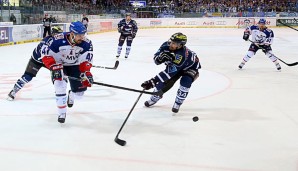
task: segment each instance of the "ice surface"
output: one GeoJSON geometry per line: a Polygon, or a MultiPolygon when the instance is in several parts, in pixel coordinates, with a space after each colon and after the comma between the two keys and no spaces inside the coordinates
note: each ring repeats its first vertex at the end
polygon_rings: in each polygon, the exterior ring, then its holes
{"type": "MultiPolygon", "coordinates": [[[[177,115],[172,115],[171,108],[174,102],[179,82],[153,107],[147,108],[142,105],[150,96],[144,94],[140,100],[119,137],[127,141],[127,145],[123,147],[118,145],[113,141],[115,136],[139,94],[131,92],[95,85],[86,92],[84,99],[75,102],[74,107],[68,110],[66,123],[62,125],[57,122],[54,88],[47,70],[42,68],[37,76],[19,92],[15,101],[4,100],[17,79],[22,75],[33,50],[38,43],[31,43],[12,46],[0,47],[1,57],[0,78],[0,171],[100,171],[117,171],[121,170],[136,171],[246,171],[298,171],[298,89],[298,76],[297,67],[289,67],[282,64],[282,71],[278,72],[272,62],[260,51],[245,65],[243,70],[237,69],[250,44],[242,40],[242,30],[235,29],[150,29],[140,30],[132,45],[131,54],[127,60],[124,59],[125,45],[120,58],[120,64],[117,70],[92,69],[95,81],[127,87],[141,90],[140,84],[164,69],[164,65],[156,66],[152,59],[153,55],[164,41],[168,40],[171,34],[180,31],[188,36],[187,46],[198,54],[202,67],[199,78],[192,86],[188,97],[177,115]],[[198,116],[200,120],[196,122],[191,121],[194,116],[198,116]]],[[[115,31],[101,34],[88,35],[94,46],[94,64],[102,66],[114,66],[119,34],[115,31]]],[[[290,63],[297,61],[297,32],[286,28],[272,28],[276,36],[272,47],[274,54],[290,63]]]]}

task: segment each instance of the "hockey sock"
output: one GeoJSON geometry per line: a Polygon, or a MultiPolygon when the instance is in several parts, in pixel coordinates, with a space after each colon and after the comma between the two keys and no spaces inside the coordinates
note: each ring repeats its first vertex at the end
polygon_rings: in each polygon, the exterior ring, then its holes
{"type": "Polygon", "coordinates": [[[19,79],[18,79],[14,86],[13,91],[16,93],[21,89],[23,88],[25,84],[26,84],[32,80],[32,77],[26,74],[25,74],[19,79]]]}
{"type": "Polygon", "coordinates": [[[118,56],[120,56],[122,50],[122,46],[118,46],[117,53],[118,56]]]}
{"type": "Polygon", "coordinates": [[[131,47],[132,46],[127,46],[126,48],[126,52],[125,56],[128,57],[130,53],[131,47]]]}
{"type": "Polygon", "coordinates": [[[189,91],[189,88],[182,86],[180,86],[177,92],[176,99],[175,98],[175,103],[179,104],[180,105],[183,103],[187,96],[189,91]]]}
{"type": "Polygon", "coordinates": [[[277,63],[276,62],[278,63],[277,59],[275,56],[275,55],[272,54],[272,51],[270,51],[266,53],[266,55],[273,63],[277,63]]]}
{"type": "Polygon", "coordinates": [[[243,61],[243,62],[247,62],[254,56],[255,52],[252,51],[248,51],[246,55],[244,56],[243,61]]]}
{"type": "Polygon", "coordinates": [[[62,115],[60,114],[65,114],[67,109],[66,107],[66,103],[67,99],[66,98],[66,94],[56,94],[56,103],[58,110],[58,116],[62,115]]]}

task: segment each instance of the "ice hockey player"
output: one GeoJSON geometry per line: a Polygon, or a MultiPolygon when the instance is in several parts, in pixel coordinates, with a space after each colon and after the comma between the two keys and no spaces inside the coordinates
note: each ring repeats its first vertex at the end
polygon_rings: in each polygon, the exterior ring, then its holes
{"type": "Polygon", "coordinates": [[[92,42],[85,37],[86,29],[84,25],[80,21],[76,21],[71,23],[69,28],[70,32],[67,32],[55,35],[52,42],[51,42],[41,50],[42,54],[42,61],[47,68],[50,69],[53,83],[55,88],[56,100],[58,111],[58,122],[63,123],[65,122],[66,114],[66,102],[68,107],[72,107],[75,99],[80,99],[83,95],[87,88],[92,86],[93,81],[93,77],[90,71],[92,66],[93,56],[93,49],[92,42]],[[81,81],[69,79],[70,85],[71,90],[69,91],[68,100],[66,96],[67,82],[64,76],[68,76],[77,78],[81,78],[81,81]]]}
{"type": "Polygon", "coordinates": [[[11,101],[15,99],[17,92],[23,88],[25,84],[26,84],[32,80],[37,74],[41,67],[45,67],[44,66],[41,60],[41,48],[46,44],[47,44],[52,41],[54,35],[58,34],[63,32],[63,31],[60,27],[56,26],[55,26],[51,28],[51,36],[48,36],[43,39],[33,51],[33,52],[25,70],[24,74],[18,79],[13,88],[8,95],[7,101],[8,100],[10,100],[11,101]]]}
{"type": "Polygon", "coordinates": [[[243,39],[246,41],[248,41],[251,34],[251,40],[253,43],[251,44],[247,53],[244,57],[243,60],[238,67],[240,68],[238,69],[242,69],[246,62],[248,62],[255,54],[260,48],[265,54],[275,65],[277,69],[277,70],[281,70],[281,67],[277,59],[273,53],[272,52],[271,44],[273,43],[274,35],[273,31],[270,29],[266,27],[266,20],[264,19],[260,19],[257,25],[248,26],[244,32],[243,39]]]}
{"type": "Polygon", "coordinates": [[[136,21],[131,19],[131,15],[132,14],[128,13],[126,14],[126,18],[121,20],[118,24],[118,32],[121,33],[119,39],[118,47],[117,52],[117,53],[116,57],[119,58],[121,53],[123,44],[124,44],[126,38],[126,42],[127,44],[126,49],[125,58],[129,58],[128,57],[130,53],[131,47],[132,42],[135,37],[138,30],[137,24],[136,21]]]}
{"type": "MultiPolygon", "coordinates": [[[[164,93],[171,89],[177,80],[180,79],[180,86],[177,92],[176,98],[174,104],[172,108],[172,112],[177,113],[184,100],[185,100],[189,92],[190,88],[192,84],[199,76],[199,70],[201,67],[199,60],[195,52],[192,51],[185,46],[187,40],[187,36],[179,32],[174,34],[170,38],[170,40],[162,44],[156,54],[155,52],[154,58],[155,64],[159,65],[165,62],[166,68],[162,71],[153,78],[141,84],[142,87],[146,90],[156,87],[154,91],[161,91],[164,93]]],[[[153,94],[149,100],[145,102],[145,106],[148,107],[154,105],[161,97],[153,94]]]]}

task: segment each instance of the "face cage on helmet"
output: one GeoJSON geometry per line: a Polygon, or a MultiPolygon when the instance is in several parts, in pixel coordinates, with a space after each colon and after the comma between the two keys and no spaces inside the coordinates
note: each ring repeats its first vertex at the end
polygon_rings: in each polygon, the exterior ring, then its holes
{"type": "Polygon", "coordinates": [[[187,43],[180,40],[173,40],[171,39],[168,41],[173,42],[174,42],[180,45],[184,46],[184,45],[187,43]]]}

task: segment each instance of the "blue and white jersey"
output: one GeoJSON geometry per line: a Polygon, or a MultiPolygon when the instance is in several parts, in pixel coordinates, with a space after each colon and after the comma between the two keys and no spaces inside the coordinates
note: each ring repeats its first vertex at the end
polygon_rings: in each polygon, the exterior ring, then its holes
{"type": "Polygon", "coordinates": [[[53,56],[57,64],[61,64],[65,66],[69,66],[78,65],[83,62],[87,61],[91,63],[92,63],[93,59],[93,46],[91,40],[87,39],[87,38],[79,44],[71,44],[68,39],[68,36],[71,34],[68,32],[64,32],[53,36],[51,40],[49,40],[48,44],[44,45],[42,48],[41,53],[42,57],[47,56],[53,56]]]}
{"type": "Polygon", "coordinates": [[[121,34],[126,35],[131,35],[133,33],[137,33],[138,29],[137,24],[135,20],[131,20],[127,22],[126,19],[122,19],[118,24],[118,30],[121,30],[121,34]]]}
{"type": "Polygon", "coordinates": [[[31,56],[32,59],[37,62],[42,64],[43,63],[41,59],[42,59],[41,56],[41,50],[44,45],[48,45],[48,43],[52,40],[52,36],[48,36],[44,38],[41,41],[33,51],[33,52],[31,56]]]}
{"type": "Polygon", "coordinates": [[[246,28],[245,32],[248,32],[251,36],[251,40],[254,42],[258,43],[260,45],[271,45],[273,42],[274,34],[272,30],[267,28],[263,29],[265,30],[260,30],[259,26],[255,25],[253,25],[246,28]]]}
{"type": "Polygon", "coordinates": [[[174,51],[170,51],[169,46],[169,42],[164,42],[154,56],[154,60],[157,65],[161,64],[157,58],[158,58],[160,54],[164,52],[168,53],[172,53],[175,57],[176,58],[172,61],[168,61],[164,63],[167,65],[167,66],[165,70],[159,73],[156,77],[159,81],[164,82],[170,79],[174,76],[181,71],[185,71],[189,69],[199,70],[201,67],[199,60],[196,53],[192,51],[185,46],[179,49],[174,51]]]}

